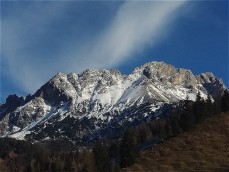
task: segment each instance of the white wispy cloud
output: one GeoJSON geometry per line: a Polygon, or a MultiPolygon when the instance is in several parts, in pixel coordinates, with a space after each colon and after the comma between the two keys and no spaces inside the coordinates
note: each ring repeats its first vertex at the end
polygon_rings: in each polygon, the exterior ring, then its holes
{"type": "Polygon", "coordinates": [[[135,52],[141,51],[148,46],[152,46],[159,42],[162,38],[164,33],[165,35],[169,29],[169,25],[177,16],[176,10],[182,5],[183,5],[185,1],[180,1],[170,2],[162,1],[148,2],[150,1],[142,2],[133,2],[129,1],[122,5],[113,21],[105,31],[103,35],[96,40],[97,44],[93,48],[91,54],[89,54],[89,58],[94,56],[100,59],[97,64],[99,66],[106,60],[106,65],[111,66],[120,63],[127,58],[132,56],[135,52]]]}
{"type": "MultiPolygon", "coordinates": [[[[106,68],[118,65],[135,54],[142,51],[147,47],[152,47],[158,43],[164,35],[168,33],[175,19],[179,16],[178,14],[180,7],[184,5],[186,1],[146,1],[142,2],[128,1],[122,4],[118,9],[116,15],[111,19],[107,25],[94,36],[89,39],[79,40],[73,37],[69,42],[64,41],[59,45],[53,50],[48,50],[41,53],[37,53],[30,48],[35,46],[40,39],[50,33],[55,29],[50,27],[50,23],[58,21],[62,14],[68,10],[69,6],[52,2],[39,4],[37,1],[35,5],[28,5],[22,13],[18,16],[7,16],[2,19],[2,57],[7,59],[9,70],[9,76],[20,84],[22,88],[31,93],[37,89],[55,73],[62,71],[65,72],[79,72],[87,68],[106,68]],[[48,59],[49,53],[52,58],[48,59]],[[48,55],[44,53],[49,51],[48,55]],[[47,57],[41,57],[42,55],[47,57]]],[[[55,40],[60,38],[54,37],[55,40]]]]}

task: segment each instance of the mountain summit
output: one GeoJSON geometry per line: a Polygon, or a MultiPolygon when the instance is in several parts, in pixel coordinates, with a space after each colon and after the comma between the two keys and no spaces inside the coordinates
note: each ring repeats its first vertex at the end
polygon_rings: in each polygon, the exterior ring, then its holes
{"type": "Polygon", "coordinates": [[[198,92],[205,100],[208,94],[212,97],[220,95],[226,88],[222,80],[218,79],[211,73],[203,73],[199,75],[194,75],[190,70],[184,69],[179,69],[163,62],[151,62],[145,64],[140,67],[135,69],[130,75],[124,75],[116,70],[99,70],[89,69],[79,74],[71,73],[67,74],[59,73],[52,78],[32,95],[25,98],[14,95],[10,95],[6,100],[5,104],[0,105],[0,134],[2,137],[7,136],[19,139],[27,139],[33,141],[67,139],[77,142],[87,141],[102,137],[113,137],[125,128],[166,115],[167,112],[181,100],[189,99],[194,101],[198,92]]]}

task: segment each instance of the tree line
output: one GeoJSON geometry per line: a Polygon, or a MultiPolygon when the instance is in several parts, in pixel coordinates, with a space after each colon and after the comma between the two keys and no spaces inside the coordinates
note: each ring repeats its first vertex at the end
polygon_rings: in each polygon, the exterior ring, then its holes
{"type": "Polygon", "coordinates": [[[120,145],[120,163],[121,167],[125,167],[129,166],[135,162],[137,155],[138,148],[142,145],[147,147],[146,145],[158,144],[164,140],[177,136],[187,131],[194,129],[197,125],[201,123],[206,119],[214,115],[218,115],[229,111],[229,93],[226,89],[223,93],[222,97],[215,97],[214,100],[208,95],[207,99],[205,100],[201,98],[200,92],[197,94],[195,102],[191,101],[187,97],[185,101],[181,102],[180,106],[179,106],[173,110],[169,117],[156,119],[146,124],[146,123],[129,130],[127,130],[123,137],[122,141],[120,145]]]}
{"type": "Polygon", "coordinates": [[[195,102],[190,101],[188,98],[184,101],[180,102],[179,104],[168,117],[157,119],[126,130],[123,134],[122,138],[118,140],[101,140],[94,142],[90,148],[81,148],[80,150],[70,151],[54,151],[45,148],[40,145],[32,144],[26,141],[21,141],[10,138],[0,138],[0,162],[3,160],[4,164],[0,163],[0,171],[26,171],[30,172],[41,171],[58,171],[97,172],[118,172],[122,168],[127,167],[134,163],[138,155],[139,151],[146,149],[150,146],[160,143],[169,138],[177,136],[182,133],[193,129],[197,125],[203,122],[207,118],[214,115],[219,115],[220,113],[229,111],[229,94],[226,89],[221,97],[214,98],[214,103],[209,95],[206,100],[201,98],[200,93],[198,93],[195,102]]]}

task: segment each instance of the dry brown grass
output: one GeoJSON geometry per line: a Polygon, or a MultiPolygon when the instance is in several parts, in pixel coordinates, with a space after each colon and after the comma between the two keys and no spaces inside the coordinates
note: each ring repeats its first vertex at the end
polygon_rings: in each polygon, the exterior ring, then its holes
{"type": "Polygon", "coordinates": [[[229,171],[229,113],[209,118],[192,131],[183,134],[175,138],[170,139],[152,149],[141,152],[140,156],[135,164],[130,167],[122,170],[128,172],[134,171],[139,172],[174,171],[212,171],[229,171]]]}
{"type": "Polygon", "coordinates": [[[5,165],[5,164],[4,160],[0,158],[0,170],[1,172],[5,172],[9,171],[5,165]]]}

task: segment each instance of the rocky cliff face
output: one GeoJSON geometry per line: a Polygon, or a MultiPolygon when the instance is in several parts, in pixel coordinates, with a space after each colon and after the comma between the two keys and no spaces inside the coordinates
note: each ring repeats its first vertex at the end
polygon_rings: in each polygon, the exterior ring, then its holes
{"type": "Polygon", "coordinates": [[[136,69],[129,75],[122,75],[118,70],[87,70],[79,74],[72,73],[68,74],[59,73],[44,85],[33,95],[26,98],[20,98],[15,95],[8,97],[5,104],[0,106],[0,134],[3,136],[9,136],[23,139],[38,140],[68,138],[72,140],[80,141],[83,139],[91,139],[101,135],[102,131],[106,131],[106,135],[112,131],[117,130],[134,123],[140,123],[145,120],[150,120],[161,114],[175,103],[188,97],[192,100],[195,100],[198,91],[204,99],[208,94],[215,96],[221,94],[226,87],[221,80],[217,78],[211,73],[206,73],[195,76],[190,70],[182,69],[178,69],[171,65],[161,62],[150,62],[136,69]]]}

